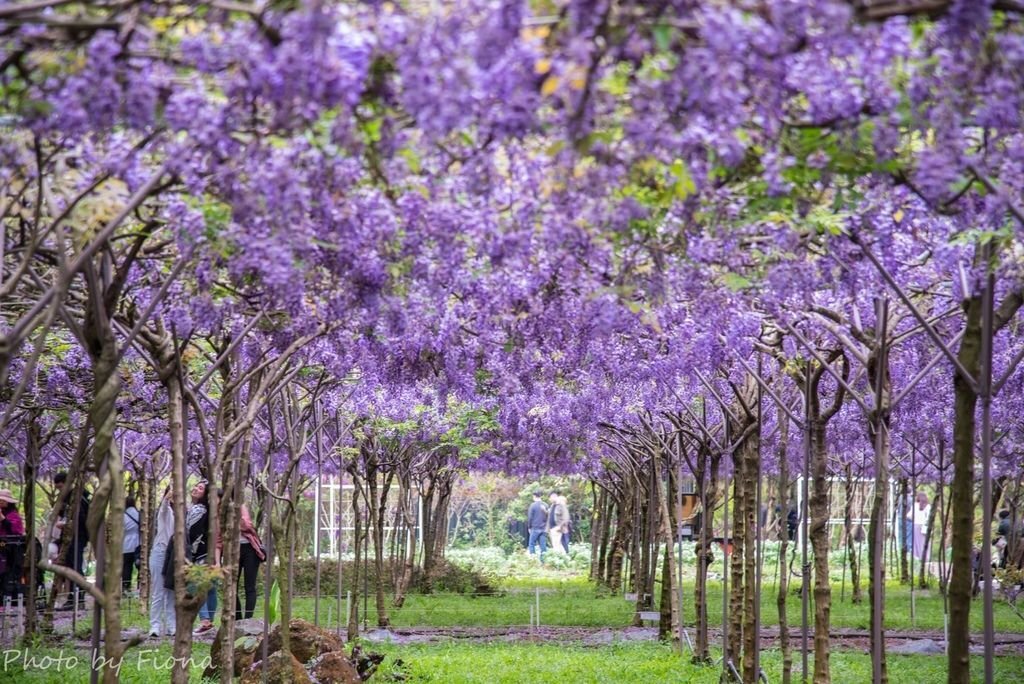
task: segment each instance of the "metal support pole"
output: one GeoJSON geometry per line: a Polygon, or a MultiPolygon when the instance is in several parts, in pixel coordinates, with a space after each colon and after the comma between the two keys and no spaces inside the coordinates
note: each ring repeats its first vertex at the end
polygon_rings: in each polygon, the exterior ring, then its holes
{"type": "Polygon", "coordinates": [[[991,545],[992,527],[992,475],[991,471],[992,449],[991,403],[992,399],[993,314],[995,277],[992,268],[992,246],[990,241],[985,247],[983,254],[987,276],[982,298],[981,376],[978,383],[982,412],[981,440],[982,476],[982,507],[983,534],[982,547],[984,642],[984,684],[994,684],[994,628],[991,545]]]}

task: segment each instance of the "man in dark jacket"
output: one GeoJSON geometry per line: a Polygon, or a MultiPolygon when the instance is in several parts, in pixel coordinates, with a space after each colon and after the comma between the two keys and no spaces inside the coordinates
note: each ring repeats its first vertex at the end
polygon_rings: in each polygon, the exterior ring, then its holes
{"type": "Polygon", "coordinates": [[[540,550],[540,560],[543,561],[543,556],[547,549],[547,532],[548,510],[544,504],[541,497],[541,492],[533,492],[533,500],[528,509],[527,518],[529,533],[528,549],[530,554],[534,555],[537,541],[539,540],[540,550]]]}
{"type": "MultiPolygon", "coordinates": [[[[73,529],[69,524],[63,527],[61,533],[60,546],[64,551],[64,560],[61,564],[84,575],[84,553],[88,540],[87,518],[89,513],[90,499],[89,492],[83,487],[80,501],[74,502],[69,495],[57,517],[70,521],[73,516],[78,520],[73,529]]],[[[67,480],[67,472],[60,471],[54,477],[54,485],[62,488],[67,480]]],[[[74,590],[67,602],[56,609],[60,610],[71,610],[74,605],[74,590]]],[[[85,592],[78,590],[78,603],[80,608],[85,607],[85,592]]]]}

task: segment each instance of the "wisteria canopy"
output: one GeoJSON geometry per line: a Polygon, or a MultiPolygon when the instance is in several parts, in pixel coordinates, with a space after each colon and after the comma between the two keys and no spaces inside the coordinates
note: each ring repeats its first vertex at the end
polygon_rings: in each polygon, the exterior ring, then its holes
{"type": "MultiPolygon", "coordinates": [[[[974,406],[985,393],[985,345],[991,344],[991,478],[1020,475],[1024,450],[1020,307],[1024,297],[1024,5],[1012,0],[699,2],[695,0],[463,0],[459,2],[64,2],[43,0],[0,4],[0,206],[3,234],[0,312],[0,440],[6,465],[45,478],[76,459],[102,483],[126,470],[140,477],[174,475],[176,449],[185,471],[229,476],[224,455],[243,450],[254,473],[337,474],[351,470],[371,437],[421,454],[408,468],[575,474],[601,481],[626,465],[621,435],[689,421],[695,441],[722,447],[721,478],[738,468],[722,440],[759,387],[759,472],[772,478],[803,468],[800,425],[807,381],[820,399],[821,477],[853,468],[860,477],[949,484],[981,477],[974,406]],[[298,422],[309,426],[303,441],[288,438],[298,422]],[[991,301],[991,340],[982,328],[991,301]]],[[[954,499],[954,574],[971,547],[974,499],[954,499]]],[[[968,681],[965,647],[951,652],[950,681],[968,681]]],[[[117,505],[118,495],[99,485],[96,509],[117,505]]]]}

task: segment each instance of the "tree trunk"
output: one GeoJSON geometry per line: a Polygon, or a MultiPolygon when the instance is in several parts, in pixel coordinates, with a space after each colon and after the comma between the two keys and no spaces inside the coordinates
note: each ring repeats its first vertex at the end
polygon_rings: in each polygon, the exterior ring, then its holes
{"type": "Polygon", "coordinates": [[[697,663],[705,664],[711,661],[708,631],[708,608],[707,573],[713,559],[712,549],[712,534],[713,513],[717,504],[717,487],[721,456],[717,453],[710,456],[709,472],[705,478],[704,466],[709,462],[709,453],[703,448],[699,454],[697,481],[700,488],[701,515],[697,553],[697,563],[694,595],[696,619],[696,645],[693,660],[697,663]]]}
{"type": "Polygon", "coordinates": [[[667,473],[666,481],[667,489],[665,493],[660,492],[660,476],[662,465],[659,451],[655,450],[653,458],[653,466],[660,496],[661,528],[660,537],[665,544],[664,559],[662,566],[662,588],[660,602],[661,618],[659,622],[659,638],[671,640],[675,646],[679,647],[680,631],[680,614],[679,597],[676,591],[676,561],[674,551],[673,529],[676,529],[671,511],[670,502],[674,500],[673,493],[673,478],[671,472],[667,473]]]}
{"type": "MultiPolygon", "coordinates": [[[[743,644],[744,582],[744,559],[746,527],[745,495],[746,475],[745,460],[738,449],[733,454],[734,471],[733,476],[733,504],[732,555],[730,561],[730,574],[733,582],[730,588],[727,659],[740,669],[743,644]]],[[[739,435],[743,431],[735,426],[730,429],[729,435],[739,435]]]]}
{"type": "Polygon", "coordinates": [[[897,538],[901,540],[899,553],[900,573],[900,584],[906,584],[910,583],[909,558],[909,552],[908,547],[912,545],[912,538],[904,534],[906,526],[905,517],[908,504],[912,508],[914,504],[913,497],[909,496],[909,484],[907,478],[903,477],[899,482],[899,490],[898,499],[902,506],[896,506],[897,511],[902,510],[902,517],[894,511],[894,519],[899,527],[895,530],[897,538]]]}
{"type": "Polygon", "coordinates": [[[615,534],[612,540],[612,547],[610,556],[607,563],[607,576],[606,583],[614,595],[620,593],[622,584],[623,564],[626,552],[626,545],[628,540],[632,535],[633,520],[632,515],[632,508],[629,504],[632,500],[632,495],[628,493],[616,505],[618,513],[615,534]]]}
{"type": "Polygon", "coordinates": [[[607,586],[607,568],[609,561],[608,553],[611,540],[614,508],[614,502],[610,493],[603,489],[603,502],[601,508],[600,531],[599,546],[597,560],[597,581],[607,586]]]}
{"type": "Polygon", "coordinates": [[[888,680],[885,647],[884,613],[885,571],[884,547],[886,516],[886,506],[889,493],[890,447],[889,416],[890,380],[887,364],[880,368],[877,350],[869,356],[868,371],[869,380],[872,387],[881,386],[881,392],[876,392],[876,398],[881,395],[881,404],[875,408],[870,421],[869,438],[874,449],[875,463],[875,488],[870,521],[869,566],[871,570],[869,589],[871,624],[875,625],[876,615],[875,593],[880,591],[883,610],[877,618],[882,626],[879,644],[875,642],[875,630],[871,629],[871,650],[880,654],[881,666],[881,681],[877,684],[886,684],[888,680]],[[881,583],[876,585],[875,568],[880,570],[881,583]]]}
{"type": "Polygon", "coordinates": [[[850,572],[852,591],[852,602],[859,605],[863,600],[858,563],[856,561],[856,544],[854,531],[852,525],[853,513],[857,491],[852,474],[852,467],[849,463],[845,466],[846,484],[846,498],[844,510],[844,527],[846,531],[846,559],[850,572]]]}
{"type": "Polygon", "coordinates": [[[25,561],[28,583],[25,610],[25,634],[34,634],[36,630],[36,621],[37,565],[40,560],[37,556],[35,543],[36,535],[36,514],[35,487],[38,466],[41,460],[42,436],[39,421],[41,410],[33,407],[28,413],[27,435],[25,460],[23,470],[25,486],[24,490],[25,534],[27,545],[25,561]]]}
{"type": "MultiPolygon", "coordinates": [[[[940,500],[938,496],[933,499],[926,527],[924,541],[924,548],[930,550],[931,546],[932,534],[937,511],[940,504],[940,500]]],[[[930,552],[926,552],[926,559],[921,561],[919,565],[919,577],[918,584],[921,589],[925,589],[928,587],[927,576],[927,563],[931,556],[930,552]]]]}
{"type": "Polygon", "coordinates": [[[351,642],[357,638],[359,630],[358,626],[359,620],[359,582],[362,571],[362,537],[363,533],[362,516],[359,501],[359,497],[361,489],[355,471],[351,469],[352,480],[354,485],[352,502],[353,510],[353,522],[354,556],[353,569],[351,574],[351,607],[347,629],[347,640],[351,642]]]}
{"type": "Polygon", "coordinates": [[[152,544],[152,513],[155,485],[152,477],[145,474],[144,469],[140,478],[139,499],[140,523],[139,572],[139,610],[148,616],[148,599],[150,590],[148,557],[152,544]]]}
{"type": "Polygon", "coordinates": [[[778,452],[779,471],[778,484],[778,498],[780,505],[779,539],[780,543],[778,561],[780,578],[776,602],[779,622],[780,648],[782,655],[782,684],[791,684],[792,672],[792,652],[789,641],[787,612],[786,614],[789,582],[789,574],[786,562],[789,539],[788,520],[790,505],[790,493],[788,451],[789,419],[780,406],[778,412],[779,435],[778,452]]]}
{"type": "Polygon", "coordinates": [[[402,518],[405,527],[408,532],[409,543],[404,547],[404,551],[401,570],[398,575],[396,583],[393,605],[399,609],[403,606],[406,593],[411,584],[414,572],[417,547],[417,534],[415,530],[415,517],[413,511],[413,500],[409,478],[400,476],[399,514],[402,518]]]}
{"type": "Polygon", "coordinates": [[[375,571],[374,584],[378,627],[385,628],[390,626],[385,590],[384,542],[387,504],[387,498],[393,476],[390,472],[384,476],[383,482],[378,492],[377,474],[378,470],[375,464],[367,481],[370,505],[370,518],[374,549],[374,567],[375,571]]]}
{"type": "Polygon", "coordinates": [[[97,568],[97,578],[102,577],[104,599],[94,608],[94,630],[98,628],[101,614],[105,637],[104,650],[103,681],[110,684],[118,682],[118,666],[127,647],[121,641],[120,609],[122,562],[121,552],[123,537],[125,493],[123,483],[123,468],[120,451],[114,441],[117,413],[116,402],[122,387],[118,370],[118,347],[104,301],[105,297],[96,291],[100,279],[92,275],[88,279],[90,296],[83,329],[83,337],[92,362],[93,376],[93,397],[88,416],[92,431],[91,468],[98,472],[99,480],[86,521],[92,546],[97,550],[106,544],[106,553],[102,554],[104,568],[97,568]]]}
{"type": "MultiPolygon", "coordinates": [[[[235,644],[236,603],[238,599],[238,565],[240,557],[241,521],[241,506],[244,502],[243,484],[246,478],[251,456],[253,437],[251,429],[243,439],[240,451],[234,459],[223,459],[224,469],[223,480],[227,486],[225,490],[222,531],[223,548],[221,562],[225,577],[225,585],[221,624],[223,632],[223,644],[235,644]]],[[[221,652],[220,675],[222,684],[232,684],[234,670],[234,648],[222,648],[221,652]]]]}
{"type": "MultiPolygon", "coordinates": [[[[757,632],[756,612],[759,608],[755,601],[758,581],[757,568],[758,521],[761,513],[758,509],[757,495],[760,446],[757,430],[753,430],[738,451],[744,462],[743,477],[745,481],[743,486],[744,534],[742,542],[744,547],[743,559],[744,563],[743,586],[743,677],[745,684],[757,684],[758,674],[755,668],[755,659],[757,632]]],[[[748,378],[747,394],[753,400],[756,390],[752,378],[748,378]]],[[[755,423],[757,419],[752,417],[749,422],[755,423]]],[[[754,405],[755,401],[750,401],[748,405],[754,405]]]]}
{"type": "MultiPolygon", "coordinates": [[[[978,396],[974,388],[958,373],[954,373],[953,479],[950,491],[952,506],[952,572],[948,590],[949,602],[948,684],[970,684],[970,663],[969,658],[970,630],[969,619],[972,594],[972,565],[971,558],[974,527],[974,509],[973,490],[974,486],[975,412],[978,396]]],[[[982,304],[980,294],[967,300],[966,324],[957,359],[973,378],[979,377],[982,339],[981,318],[982,304]]]]}
{"type": "Polygon", "coordinates": [[[598,494],[598,486],[591,480],[592,506],[590,532],[590,544],[591,550],[589,572],[589,580],[595,582],[599,580],[600,576],[598,565],[598,560],[600,548],[600,535],[599,524],[603,522],[603,505],[606,494],[603,488],[598,494]]]}
{"type": "MultiPolygon", "coordinates": [[[[810,529],[809,534],[814,556],[814,574],[815,578],[814,595],[815,622],[814,639],[814,684],[828,684],[830,680],[829,659],[829,642],[831,591],[829,572],[828,485],[826,423],[820,419],[811,419],[812,452],[811,467],[811,492],[809,500],[810,529]]],[[[811,398],[812,406],[817,400],[815,391],[811,398]]]]}
{"type": "Polygon", "coordinates": [[[185,523],[185,486],[186,482],[185,465],[185,417],[178,366],[171,350],[172,344],[169,338],[165,338],[165,344],[160,351],[171,355],[158,357],[166,378],[164,382],[168,395],[168,418],[171,447],[172,504],[174,515],[174,537],[172,547],[168,551],[174,554],[175,615],[176,629],[173,647],[172,683],[177,684],[189,684],[188,660],[191,654],[193,622],[205,595],[191,596],[187,593],[185,575],[186,566],[185,549],[187,537],[185,523]]]}

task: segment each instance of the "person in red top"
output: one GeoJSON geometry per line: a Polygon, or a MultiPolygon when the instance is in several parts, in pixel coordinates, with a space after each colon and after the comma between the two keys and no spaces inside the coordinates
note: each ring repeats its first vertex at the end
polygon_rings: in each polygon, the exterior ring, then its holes
{"type": "Polygon", "coordinates": [[[16,508],[18,502],[9,490],[4,489],[0,491],[0,535],[9,536],[23,536],[25,533],[24,523],[16,508]]]}
{"type": "Polygon", "coordinates": [[[247,506],[243,503],[241,507],[241,530],[239,568],[239,574],[243,576],[245,595],[245,607],[243,612],[239,597],[236,592],[236,619],[247,619],[253,616],[257,598],[256,582],[259,563],[265,560],[265,553],[260,539],[254,526],[247,506]]]}
{"type": "MultiPolygon", "coordinates": [[[[259,564],[265,560],[266,555],[256,529],[252,521],[250,512],[246,504],[242,503],[240,513],[240,548],[238,573],[244,581],[245,604],[243,612],[241,600],[241,592],[236,592],[236,620],[248,619],[253,617],[257,599],[257,580],[259,564]]],[[[221,540],[218,540],[218,548],[221,548],[221,540]]]]}

